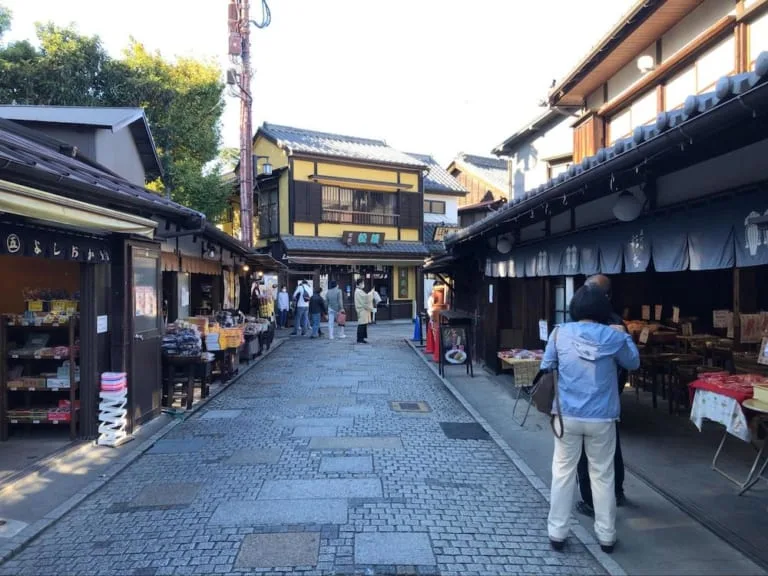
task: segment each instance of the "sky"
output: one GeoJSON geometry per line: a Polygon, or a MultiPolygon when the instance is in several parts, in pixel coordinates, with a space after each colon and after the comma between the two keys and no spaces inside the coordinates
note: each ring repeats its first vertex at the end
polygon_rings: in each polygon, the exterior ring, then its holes
{"type": "MultiPolygon", "coordinates": [[[[489,155],[491,149],[544,111],[538,105],[554,79],[563,77],[631,6],[632,0],[268,0],[273,20],[267,29],[252,29],[254,128],[265,121],[298,127],[383,140],[402,151],[433,154],[444,167],[460,152],[489,155]]],[[[81,33],[99,35],[109,52],[118,57],[131,36],[167,57],[188,56],[217,59],[223,70],[230,66],[227,54],[227,0],[0,0],[13,11],[13,28],[4,40],[33,39],[35,21],[51,21],[59,25],[75,24],[81,33]]],[[[224,146],[239,147],[239,101],[228,96],[222,131],[224,146]]],[[[261,0],[252,0],[252,18],[260,14],[261,0]]]]}

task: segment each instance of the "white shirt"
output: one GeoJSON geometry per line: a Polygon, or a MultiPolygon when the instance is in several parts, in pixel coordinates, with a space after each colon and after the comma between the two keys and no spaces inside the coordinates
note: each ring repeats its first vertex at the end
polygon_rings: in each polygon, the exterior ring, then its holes
{"type": "Polygon", "coordinates": [[[311,298],[311,294],[307,285],[299,285],[293,294],[293,298],[295,301],[298,297],[297,303],[297,307],[309,307],[309,300],[305,301],[302,292],[311,298]]]}
{"type": "Polygon", "coordinates": [[[289,295],[288,295],[287,291],[281,291],[278,295],[278,310],[288,310],[290,307],[289,295]]]}

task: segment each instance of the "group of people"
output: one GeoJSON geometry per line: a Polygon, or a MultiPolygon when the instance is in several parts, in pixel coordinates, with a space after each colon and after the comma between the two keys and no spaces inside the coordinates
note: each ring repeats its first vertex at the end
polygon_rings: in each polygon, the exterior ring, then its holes
{"type": "Polygon", "coordinates": [[[640,362],[638,349],[620,317],[612,310],[610,281],[605,275],[591,277],[574,295],[569,306],[570,321],[555,328],[549,338],[541,365],[542,372],[557,370],[557,393],[551,409],[555,433],[548,532],[551,545],[556,550],[563,550],[568,534],[577,478],[582,499],[576,509],[595,518],[594,529],[603,552],[612,553],[616,542],[616,507],[624,503],[623,481],[624,469],[618,434],[618,423],[620,416],[620,393],[626,381],[627,371],[636,370],[640,362]]]}
{"type": "MultiPolygon", "coordinates": [[[[319,327],[324,316],[328,317],[328,339],[346,338],[345,330],[346,318],[343,293],[336,280],[329,281],[329,287],[324,297],[319,286],[313,289],[306,280],[302,280],[290,299],[286,286],[282,287],[277,299],[278,311],[278,327],[287,328],[288,314],[293,303],[295,311],[292,336],[297,336],[300,330],[302,337],[310,331],[310,338],[318,338],[324,335],[319,327]]],[[[376,306],[382,301],[376,289],[366,292],[364,288],[364,281],[361,277],[356,282],[354,301],[357,317],[357,343],[367,344],[367,326],[375,321],[376,306]]]]}

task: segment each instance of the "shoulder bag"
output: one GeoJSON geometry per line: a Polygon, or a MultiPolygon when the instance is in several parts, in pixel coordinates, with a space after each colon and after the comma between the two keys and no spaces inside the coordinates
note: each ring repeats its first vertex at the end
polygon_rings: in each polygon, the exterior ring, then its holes
{"type": "MultiPolygon", "coordinates": [[[[550,422],[553,432],[557,438],[562,438],[564,430],[562,417],[560,411],[560,406],[558,388],[558,367],[557,363],[552,370],[547,372],[541,370],[534,381],[534,386],[531,392],[531,400],[539,411],[550,416],[550,422]],[[560,431],[559,435],[555,424],[556,417],[558,421],[560,431]],[[553,405],[555,408],[555,414],[552,414],[553,405]]],[[[557,356],[557,337],[559,328],[555,328],[552,336],[556,354],[557,356]]]]}

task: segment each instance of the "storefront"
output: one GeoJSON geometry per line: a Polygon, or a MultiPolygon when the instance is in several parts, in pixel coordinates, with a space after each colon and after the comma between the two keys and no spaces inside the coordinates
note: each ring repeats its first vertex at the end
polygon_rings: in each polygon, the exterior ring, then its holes
{"type": "Polygon", "coordinates": [[[349,243],[342,240],[289,237],[284,238],[280,245],[273,245],[275,259],[287,264],[290,269],[282,274],[291,294],[302,280],[307,280],[325,291],[332,280],[337,282],[345,297],[345,304],[349,321],[357,321],[354,309],[354,293],[357,280],[363,278],[366,291],[376,290],[382,299],[377,310],[377,320],[412,319],[415,315],[422,282],[421,267],[428,252],[421,243],[390,241],[383,239],[379,242],[360,242],[359,237],[374,237],[378,235],[356,232],[344,236],[357,239],[349,243]]]}

